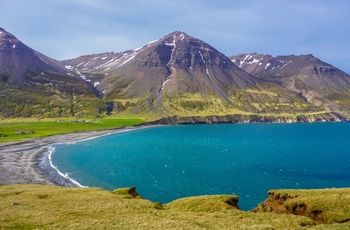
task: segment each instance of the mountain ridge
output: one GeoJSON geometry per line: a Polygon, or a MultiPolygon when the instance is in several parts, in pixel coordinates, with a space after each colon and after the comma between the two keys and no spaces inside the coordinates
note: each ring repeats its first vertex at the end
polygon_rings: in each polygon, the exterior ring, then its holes
{"type": "Polygon", "coordinates": [[[69,71],[58,61],[48,57],[32,49],[24,44],[13,35],[7,32],[3,29],[0,30],[0,115],[4,117],[29,117],[34,115],[41,117],[52,117],[86,115],[99,115],[96,112],[89,109],[88,104],[91,103],[98,109],[104,109],[105,105],[101,105],[100,101],[97,100],[93,94],[90,87],[75,74],[69,71]]]}
{"type": "Polygon", "coordinates": [[[265,55],[253,53],[251,54],[243,54],[230,57],[234,63],[241,65],[241,68],[252,74],[260,79],[264,79],[276,83],[285,88],[299,94],[307,101],[317,106],[321,106],[327,109],[349,116],[349,106],[347,105],[350,100],[350,75],[327,63],[322,61],[310,54],[297,56],[292,55],[272,57],[271,55],[265,55]]]}
{"type": "MultiPolygon", "coordinates": [[[[274,117],[295,117],[299,115],[305,115],[335,112],[347,117],[347,108],[343,102],[333,101],[324,96],[322,103],[316,103],[300,92],[267,76],[260,74],[259,65],[247,70],[241,65],[247,65],[248,61],[258,63],[255,59],[251,59],[245,56],[232,61],[233,57],[227,57],[208,44],[183,32],[176,31],[147,44],[142,47],[117,53],[111,52],[87,55],[71,59],[59,61],[50,58],[26,46],[11,34],[0,28],[0,74],[1,78],[0,89],[8,93],[4,100],[0,101],[0,114],[5,117],[18,116],[41,116],[46,117],[100,115],[106,114],[118,116],[138,116],[158,119],[175,116],[180,117],[204,117],[233,115],[235,114],[274,117]],[[30,86],[37,92],[30,92],[29,104],[22,100],[16,99],[16,92],[23,90],[22,96],[29,92],[30,86]],[[31,113],[32,107],[37,109],[31,113]],[[24,108],[27,112],[23,113],[24,108]]],[[[266,59],[265,68],[271,60],[272,56],[260,56],[266,59]]],[[[291,63],[285,63],[282,69],[286,69],[291,63]]],[[[320,72],[326,72],[323,68],[315,69],[320,72]]],[[[348,79],[346,73],[343,78],[348,79]]],[[[338,89],[342,88],[335,83],[338,89]]]]}
{"type": "MultiPolygon", "coordinates": [[[[74,69],[92,77],[96,74],[103,77],[94,83],[105,98],[114,100],[115,107],[128,107],[118,102],[117,98],[123,100],[133,98],[131,105],[136,113],[141,112],[137,107],[146,108],[162,116],[180,115],[176,113],[181,109],[182,116],[201,115],[219,115],[239,113],[253,113],[263,109],[250,106],[241,102],[245,96],[250,97],[250,101],[255,104],[259,104],[258,98],[266,97],[262,100],[278,101],[276,97],[277,93],[265,95],[271,85],[267,86],[265,82],[243,71],[232,63],[230,59],[211,46],[200,40],[179,31],[167,35],[140,48],[119,53],[105,53],[88,57],[84,56],[63,62],[70,69],[74,69]],[[210,111],[210,107],[214,107],[214,104],[219,104],[217,110],[210,111]],[[118,86],[108,88],[115,80],[118,86]],[[178,94],[182,98],[181,102],[176,102],[178,94]],[[147,97],[141,98],[146,92],[150,92],[147,97]],[[176,106],[177,111],[170,108],[176,106]],[[132,94],[133,90],[139,94],[132,94]],[[91,62],[91,57],[96,63],[91,62]],[[145,84],[141,89],[140,84],[145,84]],[[139,100],[139,105],[134,101],[139,100]],[[197,109],[202,111],[192,111],[197,109]]],[[[304,104],[297,95],[287,92],[283,92],[287,98],[293,98],[300,104],[304,104]]],[[[285,91],[276,85],[272,85],[281,92],[285,91]]]]}

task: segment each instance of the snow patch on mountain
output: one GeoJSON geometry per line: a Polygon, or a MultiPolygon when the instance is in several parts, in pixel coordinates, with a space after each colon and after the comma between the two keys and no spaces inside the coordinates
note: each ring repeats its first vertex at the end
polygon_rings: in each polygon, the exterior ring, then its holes
{"type": "Polygon", "coordinates": [[[152,41],[147,44],[152,44],[160,40],[158,39],[153,41],[152,41]]]}
{"type": "Polygon", "coordinates": [[[165,42],[164,44],[168,46],[172,46],[173,47],[171,53],[170,59],[168,63],[167,64],[168,67],[170,67],[170,65],[173,59],[173,55],[176,48],[176,38],[174,34],[172,43],[165,42]]]}
{"type": "Polygon", "coordinates": [[[185,36],[184,34],[180,34],[180,40],[182,40],[186,37],[185,36]]]}
{"type": "Polygon", "coordinates": [[[89,82],[92,80],[87,79],[85,75],[82,74],[78,71],[75,72],[85,81],[89,82]]]}
{"type": "Polygon", "coordinates": [[[112,68],[115,67],[120,67],[127,63],[139,54],[145,47],[141,47],[143,48],[139,48],[129,51],[127,51],[123,53],[119,53],[107,54],[109,56],[106,56],[106,54],[101,55],[91,60],[95,62],[90,61],[86,63],[84,62],[78,65],[77,67],[81,66],[79,65],[85,65],[83,66],[87,68],[82,69],[87,71],[92,70],[107,71],[112,68]],[[93,66],[95,66],[92,68],[88,68],[88,65],[93,66]],[[98,65],[95,65],[97,61],[98,65]]]}
{"type": "Polygon", "coordinates": [[[282,69],[292,62],[294,60],[291,60],[289,61],[284,65],[280,68],[282,69]]]}
{"type": "Polygon", "coordinates": [[[84,64],[84,62],[81,63],[76,66],[79,67],[79,66],[84,64]]]}
{"type": "Polygon", "coordinates": [[[202,54],[199,50],[198,52],[200,55],[201,59],[203,63],[206,68],[206,74],[209,75],[209,71],[207,67],[206,63],[202,54]]]}
{"type": "Polygon", "coordinates": [[[85,65],[84,63],[84,67],[85,67],[90,63],[92,62],[90,61],[88,61],[85,65]]]}
{"type": "Polygon", "coordinates": [[[44,59],[39,56],[38,57],[47,64],[49,65],[49,63],[47,63],[44,59]]]}
{"type": "Polygon", "coordinates": [[[163,90],[165,85],[170,79],[168,77],[162,84],[162,86],[160,90],[161,92],[163,90]]]}
{"type": "Polygon", "coordinates": [[[126,58],[129,58],[117,67],[119,67],[125,64],[134,58],[139,52],[135,52],[133,53],[129,56],[130,55],[126,55],[125,54],[126,58]]]}
{"type": "Polygon", "coordinates": [[[133,51],[137,51],[143,48],[141,47],[133,49],[133,51]]]}
{"type": "MultiPolygon", "coordinates": [[[[252,55],[251,54],[247,54],[239,63],[239,65],[240,69],[243,65],[248,65],[256,63],[260,63],[258,64],[260,65],[263,63],[259,62],[263,60],[263,58],[257,59],[259,58],[256,58],[252,55]]],[[[233,62],[237,61],[235,60],[237,59],[232,59],[233,62]]]]}
{"type": "Polygon", "coordinates": [[[240,63],[239,67],[243,67],[242,66],[246,61],[247,60],[249,59],[251,55],[249,54],[248,53],[242,61],[240,61],[240,63]]]}

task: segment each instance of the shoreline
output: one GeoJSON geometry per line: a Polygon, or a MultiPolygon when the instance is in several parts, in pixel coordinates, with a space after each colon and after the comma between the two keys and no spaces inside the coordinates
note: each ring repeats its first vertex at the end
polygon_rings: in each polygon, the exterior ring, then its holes
{"type": "Polygon", "coordinates": [[[113,134],[151,127],[155,127],[156,125],[143,125],[139,126],[135,126],[97,131],[81,132],[62,134],[36,139],[32,139],[20,142],[0,144],[0,185],[11,184],[40,184],[57,185],[71,187],[76,187],[79,185],[72,183],[74,182],[59,174],[57,170],[53,168],[48,159],[49,153],[49,146],[58,143],[65,143],[83,141],[90,139],[101,137],[101,136],[113,134]]]}
{"type": "MultiPolygon", "coordinates": [[[[30,139],[20,142],[15,142],[0,144],[0,185],[11,184],[40,184],[57,185],[69,187],[79,187],[80,184],[61,173],[52,165],[48,158],[50,145],[61,143],[69,143],[83,141],[117,133],[154,127],[168,125],[170,123],[163,123],[149,123],[136,126],[132,126],[105,130],[81,132],[76,132],[56,135],[35,139],[30,139]]],[[[181,125],[191,124],[189,123],[177,123],[181,125]]],[[[276,122],[267,122],[271,124],[276,122]]],[[[312,123],[319,123],[317,122],[309,122],[312,123]]]]}

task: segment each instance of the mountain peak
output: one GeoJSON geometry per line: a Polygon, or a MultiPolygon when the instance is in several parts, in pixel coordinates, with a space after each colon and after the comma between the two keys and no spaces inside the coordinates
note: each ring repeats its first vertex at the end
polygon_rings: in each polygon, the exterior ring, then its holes
{"type": "Polygon", "coordinates": [[[0,110],[0,114],[24,116],[35,110],[35,114],[55,116],[73,116],[78,113],[82,115],[89,111],[100,115],[104,110],[125,116],[132,115],[154,115],[158,117],[177,116],[183,117],[190,116],[244,114],[298,114],[327,111],[342,111],[349,115],[350,77],[336,68],[332,68],[311,55],[273,57],[265,54],[242,54],[229,58],[205,42],[180,31],[175,31],[140,48],[118,53],[107,53],[83,56],[75,59],[58,62],[28,47],[13,35],[0,28],[0,91],[10,87],[15,92],[6,98],[6,110],[0,110]],[[24,105],[22,110],[18,107],[19,101],[24,105]],[[76,101],[84,101],[84,98],[88,100],[77,105],[76,101]],[[32,93],[38,91],[37,96],[32,93]],[[99,98],[90,98],[95,95],[99,98]]]}
{"type": "Polygon", "coordinates": [[[166,44],[171,45],[175,44],[175,42],[181,41],[185,39],[186,37],[190,37],[185,33],[180,31],[175,31],[163,37],[163,39],[161,39],[162,42],[166,44]]]}
{"type": "Polygon", "coordinates": [[[4,29],[0,27],[0,38],[5,39],[17,39],[15,36],[8,32],[4,29]]]}
{"type": "Polygon", "coordinates": [[[171,36],[182,37],[188,34],[184,33],[186,32],[179,31],[175,31],[169,34],[164,36],[165,37],[171,36]]]}

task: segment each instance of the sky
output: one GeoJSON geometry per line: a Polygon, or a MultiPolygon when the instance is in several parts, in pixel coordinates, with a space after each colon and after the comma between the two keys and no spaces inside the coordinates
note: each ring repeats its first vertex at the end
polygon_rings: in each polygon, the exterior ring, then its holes
{"type": "Polygon", "coordinates": [[[181,31],[206,42],[225,55],[231,55],[254,52],[274,55],[291,55],[312,54],[316,57],[350,74],[350,0],[195,0],[33,0],[0,0],[0,26],[14,35],[28,46],[54,59],[61,60],[73,58],[84,55],[108,52],[120,52],[144,46],[149,42],[161,38],[174,31],[181,31]]]}

